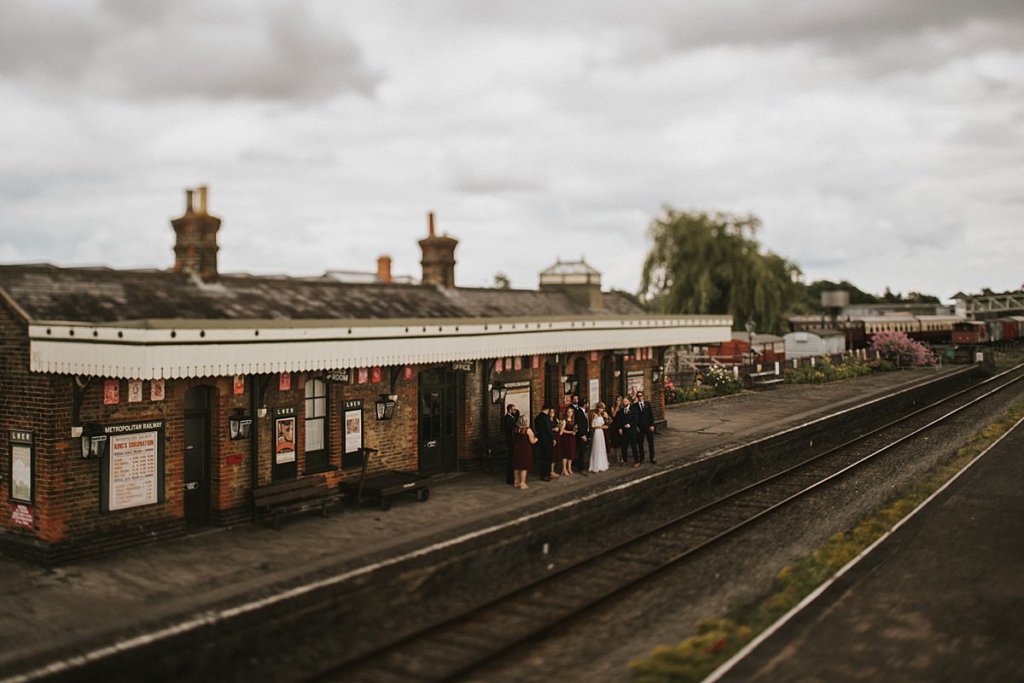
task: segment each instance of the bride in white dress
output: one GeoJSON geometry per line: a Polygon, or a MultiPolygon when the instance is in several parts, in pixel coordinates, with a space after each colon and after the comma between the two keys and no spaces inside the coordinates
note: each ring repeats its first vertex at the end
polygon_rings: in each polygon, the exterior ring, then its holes
{"type": "Polygon", "coordinates": [[[609,469],[609,458],[604,433],[609,427],[605,406],[603,402],[598,402],[590,424],[593,430],[590,464],[588,471],[595,473],[604,471],[609,469]]]}

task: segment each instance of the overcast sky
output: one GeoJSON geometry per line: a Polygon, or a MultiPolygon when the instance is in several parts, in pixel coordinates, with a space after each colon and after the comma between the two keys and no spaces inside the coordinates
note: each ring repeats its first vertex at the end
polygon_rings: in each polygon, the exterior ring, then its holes
{"type": "Polygon", "coordinates": [[[636,291],[649,241],[646,229],[662,207],[755,214],[762,219],[761,244],[801,266],[806,279],[847,279],[867,291],[924,291],[945,298],[957,291],[1018,289],[1024,282],[1024,7],[1022,0],[872,0],[568,2],[240,2],[103,0],[69,2],[0,0],[0,261],[166,268],[173,264],[171,218],[183,213],[185,187],[209,184],[211,212],[221,217],[221,271],[318,275],[328,269],[373,270],[378,255],[391,254],[395,273],[420,276],[418,240],[426,235],[426,213],[436,211],[438,229],[458,239],[456,282],[462,286],[490,286],[500,270],[518,287],[535,288],[538,272],[560,258],[586,260],[603,273],[604,286],[636,291]]]}

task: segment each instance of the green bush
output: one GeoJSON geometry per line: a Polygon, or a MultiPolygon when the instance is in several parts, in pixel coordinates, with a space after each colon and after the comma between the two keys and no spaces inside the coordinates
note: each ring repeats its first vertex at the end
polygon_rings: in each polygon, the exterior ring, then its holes
{"type": "Polygon", "coordinates": [[[698,382],[713,387],[716,395],[726,395],[736,393],[744,389],[742,380],[726,369],[715,366],[710,366],[702,375],[698,375],[698,382]]]}
{"type": "Polygon", "coordinates": [[[850,359],[843,363],[835,364],[827,357],[814,367],[803,367],[787,371],[785,377],[786,382],[794,384],[823,383],[866,375],[871,373],[872,369],[869,365],[857,359],[850,359]]]}
{"type": "Polygon", "coordinates": [[[664,387],[664,392],[666,403],[673,404],[705,399],[725,395],[737,393],[743,389],[742,380],[736,377],[727,369],[716,367],[711,367],[702,373],[698,373],[694,385],[687,387],[677,387],[666,379],[664,387]]]}

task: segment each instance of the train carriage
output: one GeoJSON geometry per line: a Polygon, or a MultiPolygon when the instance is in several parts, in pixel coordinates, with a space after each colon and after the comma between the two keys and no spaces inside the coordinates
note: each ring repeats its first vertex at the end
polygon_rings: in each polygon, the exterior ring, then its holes
{"type": "Polygon", "coordinates": [[[959,345],[972,345],[988,343],[990,340],[988,327],[984,322],[978,321],[961,321],[953,325],[952,338],[953,343],[959,345]]]}

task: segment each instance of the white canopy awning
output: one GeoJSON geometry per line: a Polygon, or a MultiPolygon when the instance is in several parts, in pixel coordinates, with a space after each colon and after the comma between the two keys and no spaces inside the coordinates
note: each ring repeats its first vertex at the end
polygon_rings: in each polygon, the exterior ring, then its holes
{"type": "Polygon", "coordinates": [[[133,379],[164,379],[408,365],[558,353],[722,342],[730,340],[731,316],[650,316],[641,318],[550,319],[420,319],[369,321],[154,321],[96,326],[70,323],[34,323],[29,326],[31,370],[36,372],[133,379]]]}

